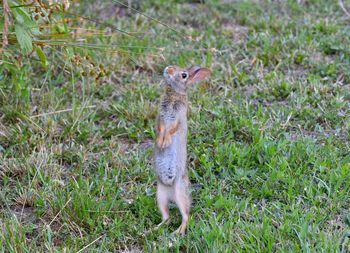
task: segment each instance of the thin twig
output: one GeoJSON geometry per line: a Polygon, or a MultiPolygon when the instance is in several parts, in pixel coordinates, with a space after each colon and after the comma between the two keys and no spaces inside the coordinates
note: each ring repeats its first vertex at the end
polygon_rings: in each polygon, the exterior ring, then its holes
{"type": "Polygon", "coordinates": [[[287,118],[286,122],[282,124],[281,123],[282,128],[285,128],[289,122],[292,115],[292,113],[290,113],[287,118]]]}
{"type": "MultiPolygon", "coordinates": [[[[145,49],[151,49],[164,50],[164,47],[156,47],[136,46],[131,45],[113,44],[103,44],[83,43],[77,43],[66,40],[37,40],[33,41],[36,42],[46,44],[62,46],[63,45],[73,46],[77,46],[97,48],[115,48],[113,47],[122,48],[126,48],[145,49]]],[[[44,36],[51,36],[51,34],[48,34],[44,36]]]]}
{"type": "Polygon", "coordinates": [[[350,17],[350,14],[345,7],[342,0],[338,0],[338,3],[340,7],[347,16],[350,17]]]}
{"type": "MultiPolygon", "coordinates": [[[[96,31],[104,34],[108,33],[109,34],[116,34],[120,35],[120,32],[109,32],[104,29],[95,29],[91,28],[75,27],[67,27],[69,31],[70,30],[81,30],[96,31]]],[[[147,31],[127,31],[128,34],[152,34],[151,32],[147,31]]],[[[39,28],[50,28],[53,26],[49,25],[40,25],[39,28]]],[[[70,21],[78,21],[79,19],[80,18],[70,19],[67,18],[66,20],[69,22],[70,21]]],[[[60,20],[59,20],[55,22],[65,24],[65,22],[60,20]]]]}
{"type": "Polygon", "coordinates": [[[3,0],[3,6],[4,24],[2,38],[3,43],[2,46],[2,50],[3,52],[5,48],[8,44],[8,37],[9,19],[9,15],[10,11],[7,0],[3,0]]]}
{"type": "MultiPolygon", "coordinates": [[[[30,119],[39,117],[51,115],[56,114],[67,112],[73,111],[75,109],[71,108],[67,108],[69,109],[65,109],[51,112],[45,113],[40,114],[31,116],[29,117],[30,119]]],[[[78,109],[89,109],[94,108],[97,106],[95,105],[90,105],[92,106],[81,107],[75,108],[78,109]]]]}
{"type": "MultiPolygon", "coordinates": [[[[95,19],[88,17],[79,15],[74,13],[64,11],[66,12],[63,13],[70,15],[86,20],[91,21],[99,25],[103,25],[101,24],[103,23],[95,19]]],[[[128,33],[130,32],[124,31],[122,30],[113,25],[108,25],[111,27],[115,30],[123,34],[137,38],[135,35],[128,33]]]]}
{"type": "Polygon", "coordinates": [[[101,239],[103,236],[102,234],[101,236],[100,236],[96,239],[87,245],[85,246],[76,253],[79,253],[83,251],[89,247],[97,241],[101,239]]]}
{"type": "Polygon", "coordinates": [[[68,204],[71,200],[71,198],[68,199],[68,200],[60,210],[51,221],[48,225],[49,226],[54,222],[59,215],[68,204]]]}
{"type": "MultiPolygon", "coordinates": [[[[113,50],[104,45],[98,46],[90,46],[87,44],[78,44],[62,42],[62,44],[54,44],[56,43],[51,44],[50,42],[33,41],[33,44],[40,45],[47,45],[51,46],[51,49],[54,46],[63,46],[67,47],[71,46],[71,47],[90,48],[103,50],[107,50],[108,52],[112,52],[128,54],[131,55],[129,54],[145,55],[145,53],[139,52],[134,52],[120,49],[116,50],[113,50]]],[[[152,54],[146,54],[146,55],[154,57],[160,57],[163,59],[162,55],[152,54]]],[[[136,61],[131,58],[132,57],[128,57],[130,60],[136,64],[136,61]]],[[[159,48],[159,52],[160,51],[164,48],[159,48]]],[[[110,47],[113,48],[115,47],[110,47]]]]}
{"type": "Polygon", "coordinates": [[[51,221],[48,225],[44,226],[46,227],[39,232],[41,233],[38,233],[35,239],[36,240],[38,240],[39,237],[43,235],[43,234],[50,226],[57,218],[59,215],[72,199],[71,196],[64,205],[51,221]]]}
{"type": "Polygon", "coordinates": [[[160,24],[166,27],[180,35],[182,37],[186,39],[190,39],[189,38],[182,35],[179,31],[167,24],[161,21],[143,13],[132,7],[128,5],[116,0],[112,0],[112,1],[117,3],[127,8],[128,8],[133,11],[151,20],[155,21],[160,24]]]}

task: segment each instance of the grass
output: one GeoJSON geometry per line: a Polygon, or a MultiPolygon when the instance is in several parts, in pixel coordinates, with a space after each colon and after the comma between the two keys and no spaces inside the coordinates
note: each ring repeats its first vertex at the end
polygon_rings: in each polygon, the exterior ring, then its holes
{"type": "Polygon", "coordinates": [[[69,11],[98,21],[84,20],[72,21],[71,26],[102,30],[106,27],[136,32],[132,37],[118,33],[112,36],[94,35],[86,40],[100,48],[53,46],[48,52],[49,67],[45,69],[35,60],[24,57],[19,69],[23,75],[14,80],[2,73],[0,91],[0,251],[9,252],[76,252],[80,251],[130,252],[350,252],[350,204],[350,56],[349,19],[336,2],[325,1],[208,1],[204,4],[155,0],[135,5],[142,13],[158,19],[171,26],[175,31],[142,15],[126,9],[112,1],[97,5],[87,1],[76,3],[69,11]],[[212,79],[190,89],[188,164],[192,186],[193,203],[188,233],[185,237],[169,237],[182,220],[176,207],[171,209],[171,222],[157,231],[147,232],[162,220],[155,204],[155,177],[152,166],[152,149],[158,98],[162,91],[161,74],[164,67],[170,64],[187,66],[193,63],[202,64],[213,69],[212,79]],[[128,47],[104,47],[111,44],[128,47]]]}

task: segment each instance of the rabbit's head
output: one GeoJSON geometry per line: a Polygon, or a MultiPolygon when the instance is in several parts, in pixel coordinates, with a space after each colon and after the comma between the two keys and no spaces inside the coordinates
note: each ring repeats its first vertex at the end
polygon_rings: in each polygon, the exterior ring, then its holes
{"type": "Polygon", "coordinates": [[[210,70],[206,68],[201,68],[200,66],[194,65],[187,69],[183,69],[175,65],[171,65],[171,66],[166,67],[163,74],[167,85],[169,86],[175,91],[182,94],[185,94],[189,85],[193,84],[206,78],[210,75],[210,70]]]}

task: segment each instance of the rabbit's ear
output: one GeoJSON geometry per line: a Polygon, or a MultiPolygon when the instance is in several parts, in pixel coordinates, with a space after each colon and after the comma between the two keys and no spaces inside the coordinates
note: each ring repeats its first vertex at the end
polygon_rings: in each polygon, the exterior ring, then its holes
{"type": "Polygon", "coordinates": [[[197,82],[203,80],[209,76],[211,72],[208,68],[202,68],[196,65],[194,65],[187,70],[189,74],[189,79],[188,77],[187,84],[189,85],[197,82]]]}
{"type": "Polygon", "coordinates": [[[192,65],[191,67],[187,69],[187,73],[188,72],[190,76],[192,75],[201,68],[200,66],[196,65],[192,65]]]}

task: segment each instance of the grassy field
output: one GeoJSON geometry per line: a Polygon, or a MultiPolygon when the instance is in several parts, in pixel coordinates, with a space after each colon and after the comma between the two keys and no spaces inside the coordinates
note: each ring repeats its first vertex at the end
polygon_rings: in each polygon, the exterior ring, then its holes
{"type": "MultiPolygon", "coordinates": [[[[73,46],[46,46],[48,68],[43,68],[35,57],[23,58],[17,67],[23,74],[15,80],[3,72],[0,78],[0,252],[164,252],[350,252],[350,218],[350,19],[339,6],[338,1],[319,0],[283,1],[207,1],[203,4],[189,1],[131,1],[133,7],[143,14],[130,10],[112,0],[97,4],[92,1],[81,1],[70,6],[68,17],[84,16],[90,18],[72,20],[69,26],[76,39],[73,46]],[[190,95],[188,159],[193,201],[188,233],[185,237],[171,237],[170,233],[180,225],[181,217],[175,206],[171,209],[171,222],[155,232],[150,230],[162,221],[155,202],[155,176],[152,166],[154,130],[158,99],[163,89],[161,73],[164,67],[171,64],[186,66],[195,63],[212,68],[211,79],[191,88],[190,95]],[[127,36],[118,30],[133,32],[127,36]],[[86,46],[76,46],[83,39],[86,46]],[[164,25],[148,17],[154,17],[164,25]]],[[[350,1],[344,1],[344,6],[350,10],[350,1]]]]}

